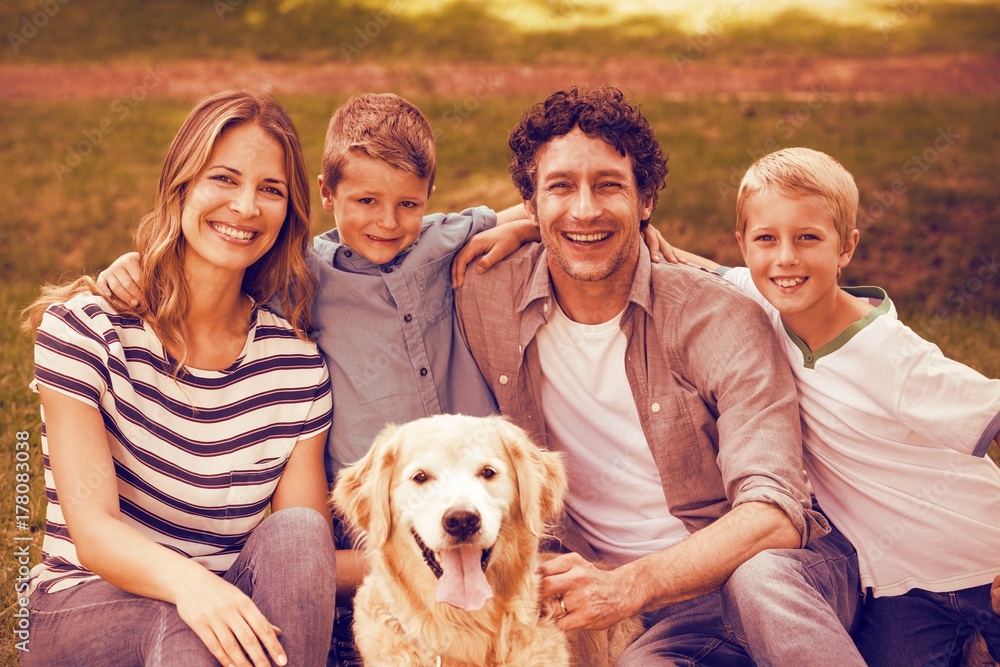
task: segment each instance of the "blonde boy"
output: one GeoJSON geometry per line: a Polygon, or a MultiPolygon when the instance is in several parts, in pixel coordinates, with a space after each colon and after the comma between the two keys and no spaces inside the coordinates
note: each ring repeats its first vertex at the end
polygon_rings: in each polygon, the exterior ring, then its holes
{"type": "MultiPolygon", "coordinates": [[[[991,609],[990,586],[1000,573],[1000,469],[983,455],[1000,430],[1000,383],[942,355],[939,349],[902,324],[888,295],[879,287],[840,288],[837,280],[858,247],[858,191],[852,176],[830,156],[805,148],[788,148],[761,158],[747,172],[738,190],[736,234],[747,268],[720,269],[725,277],[758,301],[769,314],[795,376],[803,425],[805,466],[824,514],[856,545],[866,602],[855,640],[869,665],[949,664],[975,629],[983,634],[994,659],[1000,660],[1000,610],[991,609]]],[[[722,268],[682,252],[687,260],[712,268],[722,268]]]]}

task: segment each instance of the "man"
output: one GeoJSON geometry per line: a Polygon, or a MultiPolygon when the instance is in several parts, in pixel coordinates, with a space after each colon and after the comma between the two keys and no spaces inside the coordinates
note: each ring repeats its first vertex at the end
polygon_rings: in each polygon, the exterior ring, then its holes
{"type": "Polygon", "coordinates": [[[520,250],[482,276],[470,271],[456,299],[465,337],[502,410],[544,446],[564,452],[569,477],[567,546],[575,550],[544,565],[542,593],[557,599],[562,629],[607,627],[628,616],[644,612],[648,631],[624,653],[618,665],[683,664],[863,664],[847,634],[856,607],[857,567],[854,551],[827,523],[811,506],[802,470],[801,437],[794,385],[768,322],[756,305],[711,275],[687,267],[653,264],[640,238],[667,177],[664,155],[645,119],[616,89],[559,91],[526,113],[510,135],[512,177],[543,242],[520,250]],[[614,569],[597,569],[577,553],[602,560],[614,569]]]}

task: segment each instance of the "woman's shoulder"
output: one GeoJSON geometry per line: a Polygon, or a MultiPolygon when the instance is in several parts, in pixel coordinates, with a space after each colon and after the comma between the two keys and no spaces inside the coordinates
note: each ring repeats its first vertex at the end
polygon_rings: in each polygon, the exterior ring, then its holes
{"type": "Polygon", "coordinates": [[[104,337],[111,330],[144,329],[142,319],[133,315],[121,314],[101,295],[86,293],[80,293],[64,301],[55,303],[47,307],[38,331],[47,331],[51,329],[64,330],[86,336],[88,332],[100,334],[104,337]]]}
{"type": "Polygon", "coordinates": [[[291,323],[285,318],[266,304],[261,304],[256,307],[255,341],[266,341],[273,344],[301,354],[319,355],[317,344],[312,340],[304,340],[300,338],[291,323]]]}

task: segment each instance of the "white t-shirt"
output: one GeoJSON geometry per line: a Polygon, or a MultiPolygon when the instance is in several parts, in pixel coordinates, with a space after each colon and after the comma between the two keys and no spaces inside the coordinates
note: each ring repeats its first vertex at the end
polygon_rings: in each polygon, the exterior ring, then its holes
{"type": "Polygon", "coordinates": [[[549,444],[554,450],[564,452],[569,484],[566,502],[568,514],[578,523],[596,554],[615,567],[678,543],[689,534],[681,521],[669,514],[659,474],[643,432],[625,370],[626,339],[620,328],[620,316],[599,325],[586,325],[573,322],[557,307],[551,319],[539,331],[536,337],[542,370],[542,398],[549,444]]]}
{"type": "Polygon", "coordinates": [[[747,268],[727,270],[725,277],[755,299],[767,310],[795,376],[803,424],[805,466],[823,511],[857,548],[863,588],[872,588],[875,596],[900,595],[913,588],[945,593],[990,583],[1000,572],[1000,469],[983,455],[1000,428],[1000,380],[990,379],[946,356],[899,321],[892,303],[881,288],[845,288],[848,293],[871,302],[876,308],[827,345],[813,351],[783,326],[779,314],[755,288],[747,268]]]}

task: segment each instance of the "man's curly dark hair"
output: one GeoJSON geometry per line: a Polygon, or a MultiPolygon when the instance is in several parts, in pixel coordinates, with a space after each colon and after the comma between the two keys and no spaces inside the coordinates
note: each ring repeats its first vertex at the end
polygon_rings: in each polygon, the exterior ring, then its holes
{"type": "MultiPolygon", "coordinates": [[[[655,209],[659,190],[665,187],[667,173],[666,158],[652,128],[636,106],[629,104],[621,90],[612,86],[605,86],[595,90],[574,87],[553,93],[543,103],[537,104],[523,114],[518,124],[511,130],[508,141],[510,152],[510,171],[512,179],[524,200],[533,200],[536,191],[537,169],[537,157],[539,150],[553,138],[567,134],[577,126],[590,137],[603,139],[631,161],[640,198],[651,200],[655,209]]],[[[649,220],[644,220],[641,226],[644,230],[649,220]]]]}

